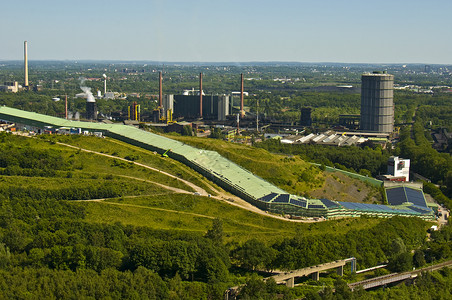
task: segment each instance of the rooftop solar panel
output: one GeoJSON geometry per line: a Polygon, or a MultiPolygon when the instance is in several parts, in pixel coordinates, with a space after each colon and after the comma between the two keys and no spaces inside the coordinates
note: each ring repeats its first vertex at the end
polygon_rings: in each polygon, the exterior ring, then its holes
{"type": "Polygon", "coordinates": [[[268,194],[260,198],[259,200],[265,202],[269,202],[279,194],[276,193],[272,193],[268,194]]]}
{"type": "Polygon", "coordinates": [[[410,206],[409,208],[414,211],[418,212],[422,214],[428,214],[432,213],[432,210],[428,208],[415,206],[410,206]]]}
{"type": "Polygon", "coordinates": [[[370,210],[382,212],[397,213],[399,213],[407,214],[414,213],[408,209],[399,209],[393,208],[389,206],[384,205],[366,204],[370,210]]]}
{"type": "Polygon", "coordinates": [[[406,198],[405,191],[403,187],[399,187],[395,188],[387,189],[386,192],[388,203],[391,205],[400,205],[406,202],[406,198]]]}
{"type": "Polygon", "coordinates": [[[304,200],[302,200],[290,199],[290,203],[298,206],[306,208],[307,202],[304,200]]]}
{"type": "Polygon", "coordinates": [[[290,198],[290,195],[288,194],[280,194],[279,196],[272,201],[272,203],[288,203],[290,198]]]}
{"type": "Polygon", "coordinates": [[[330,200],[326,199],[320,199],[321,202],[328,208],[332,207],[336,207],[339,205],[334,202],[330,200]]]}
{"type": "Polygon", "coordinates": [[[347,209],[348,209],[360,211],[368,211],[383,212],[387,212],[396,213],[394,212],[408,213],[411,211],[407,210],[400,210],[394,209],[385,205],[371,204],[360,203],[344,202],[340,202],[338,203],[347,209]]]}
{"type": "Polygon", "coordinates": [[[345,208],[349,209],[353,209],[349,206],[351,203],[352,202],[338,202],[339,204],[345,208]]]}
{"type": "Polygon", "coordinates": [[[405,190],[408,202],[410,202],[418,206],[427,207],[427,205],[423,194],[422,191],[409,188],[405,188],[405,190]]]}
{"type": "Polygon", "coordinates": [[[323,209],[326,208],[322,205],[314,205],[312,204],[307,207],[310,209],[323,209]]]}

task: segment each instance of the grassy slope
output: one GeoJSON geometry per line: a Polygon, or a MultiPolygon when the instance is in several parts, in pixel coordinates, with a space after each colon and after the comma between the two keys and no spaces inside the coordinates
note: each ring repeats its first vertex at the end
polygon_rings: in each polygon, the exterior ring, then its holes
{"type": "MultiPolygon", "coordinates": [[[[113,181],[120,185],[126,196],[99,202],[73,202],[73,205],[81,205],[85,207],[87,215],[86,221],[96,223],[113,223],[118,222],[166,230],[171,229],[194,232],[204,234],[210,227],[214,218],[219,218],[223,220],[227,241],[244,241],[250,238],[257,238],[264,241],[272,241],[287,237],[291,237],[299,232],[303,234],[344,233],[352,229],[368,228],[376,225],[381,221],[377,219],[347,219],[311,224],[289,222],[250,212],[212,198],[197,196],[190,194],[176,194],[141,181],[122,177],[129,176],[148,179],[176,186],[182,183],[177,181],[173,182],[166,177],[160,178],[158,172],[152,172],[137,166],[131,166],[119,167],[112,164],[114,159],[101,156],[37,139],[30,139],[18,138],[17,143],[34,147],[52,148],[60,151],[61,155],[72,162],[73,170],[67,171],[60,171],[57,178],[43,177],[0,176],[2,186],[14,186],[14,183],[20,180],[23,186],[38,186],[54,189],[67,186],[74,186],[86,184],[113,181]],[[136,197],[125,197],[128,195],[139,195],[136,197]],[[66,178],[69,173],[72,178],[66,178]],[[108,174],[114,174],[113,178],[108,174]]],[[[123,157],[135,151],[140,152],[140,160],[146,160],[170,171],[183,172],[188,179],[193,178],[202,183],[202,179],[199,175],[168,159],[163,159],[147,151],[134,149],[106,139],[89,138],[63,137],[68,143],[76,141],[80,147],[93,149],[99,147],[107,151],[113,151],[123,157]]]]}
{"type": "Polygon", "coordinates": [[[206,233],[214,218],[218,218],[222,220],[227,241],[245,241],[252,238],[270,242],[287,237],[293,237],[297,232],[301,232],[305,235],[331,233],[338,233],[343,234],[352,229],[369,228],[379,223],[381,219],[345,219],[316,223],[297,223],[285,221],[253,213],[211,198],[188,195],[173,195],[116,199],[102,202],[78,203],[74,205],[84,205],[87,209],[87,218],[89,222],[113,223],[118,222],[138,226],[142,226],[165,230],[170,229],[195,232],[202,234],[206,233]]]}
{"type": "Polygon", "coordinates": [[[297,156],[291,157],[271,153],[266,150],[245,145],[232,143],[220,140],[201,138],[177,136],[170,136],[170,137],[200,148],[217,151],[218,153],[251,171],[255,174],[271,182],[286,191],[293,194],[304,195],[316,198],[325,198],[339,201],[360,202],[366,202],[371,203],[377,200],[373,195],[379,191],[375,191],[370,187],[361,181],[344,175],[339,173],[321,172],[319,168],[312,166],[297,156]]]}
{"type": "MultiPolygon", "coordinates": [[[[176,161],[161,157],[161,156],[150,151],[109,138],[100,139],[92,136],[51,136],[46,139],[67,144],[82,148],[123,158],[130,156],[134,157],[135,161],[150,166],[177,176],[178,177],[192,182],[208,191],[213,195],[216,193],[208,187],[212,184],[206,179],[186,166],[176,161]]],[[[146,171],[141,168],[134,167],[132,168],[141,171],[128,170],[127,175],[132,174],[134,176],[161,182],[153,178],[162,176],[168,180],[168,177],[162,175],[157,172],[146,171]]],[[[103,158],[97,155],[87,154],[87,156],[96,159],[102,159],[107,160],[111,163],[110,159],[103,158]]],[[[90,163],[85,163],[86,167],[89,168],[90,163]]],[[[125,173],[122,170],[120,174],[125,173]]]]}

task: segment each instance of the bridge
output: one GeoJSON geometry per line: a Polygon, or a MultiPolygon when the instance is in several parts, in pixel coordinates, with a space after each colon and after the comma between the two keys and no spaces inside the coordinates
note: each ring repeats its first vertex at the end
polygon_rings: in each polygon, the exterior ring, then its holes
{"type": "Polygon", "coordinates": [[[349,284],[348,285],[351,291],[360,286],[364,289],[369,289],[401,281],[409,279],[413,279],[423,272],[429,272],[433,271],[438,270],[444,267],[452,267],[452,260],[451,260],[431,266],[415,270],[402,273],[395,273],[361,281],[349,284]]]}
{"type": "Polygon", "coordinates": [[[356,271],[356,258],[352,257],[347,259],[339,260],[334,261],[309,267],[288,272],[280,273],[265,279],[273,278],[278,284],[284,282],[289,287],[294,287],[295,283],[295,278],[300,277],[311,275],[313,280],[319,281],[320,272],[336,268],[338,275],[342,276],[345,265],[350,262],[351,266],[352,273],[356,271]]]}

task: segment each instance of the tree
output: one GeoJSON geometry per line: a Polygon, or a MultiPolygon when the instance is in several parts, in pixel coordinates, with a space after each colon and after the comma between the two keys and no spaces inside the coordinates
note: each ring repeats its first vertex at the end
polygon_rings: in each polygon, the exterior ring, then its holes
{"type": "Polygon", "coordinates": [[[393,257],[389,260],[388,267],[391,271],[396,272],[401,272],[411,270],[413,266],[413,258],[409,252],[403,252],[393,257]]]}
{"type": "Polygon", "coordinates": [[[352,292],[348,286],[346,281],[341,278],[339,278],[334,281],[335,295],[337,299],[352,299],[353,297],[352,292]]]}
{"type": "Polygon", "coordinates": [[[391,251],[390,255],[392,256],[396,256],[407,251],[406,248],[406,247],[403,241],[400,237],[398,237],[392,241],[391,246],[391,251]]]}
{"type": "Polygon", "coordinates": [[[262,279],[257,274],[253,273],[247,280],[245,285],[241,288],[239,293],[241,298],[244,299],[269,299],[267,294],[266,285],[262,279]]]}
{"type": "Polygon", "coordinates": [[[424,252],[421,250],[416,250],[413,257],[413,263],[414,267],[418,268],[424,266],[426,263],[424,256],[424,252]]]}
{"type": "Polygon", "coordinates": [[[223,228],[223,224],[221,220],[217,218],[213,219],[212,228],[209,229],[206,234],[205,237],[211,240],[217,245],[218,245],[222,244],[223,240],[223,234],[224,236],[223,228]]]}
{"type": "Polygon", "coordinates": [[[264,267],[268,267],[272,261],[275,257],[275,251],[256,239],[252,239],[247,241],[240,247],[235,251],[235,257],[239,260],[242,267],[253,270],[257,268],[264,267]]]}

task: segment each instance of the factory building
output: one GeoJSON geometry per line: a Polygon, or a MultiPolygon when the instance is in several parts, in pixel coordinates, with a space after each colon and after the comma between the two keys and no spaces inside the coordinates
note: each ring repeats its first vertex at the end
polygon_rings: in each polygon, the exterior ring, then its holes
{"type": "Polygon", "coordinates": [[[311,111],[312,111],[311,107],[302,107],[301,110],[300,125],[303,126],[311,126],[312,124],[311,111]]]}
{"type": "Polygon", "coordinates": [[[5,84],[4,85],[0,85],[0,91],[3,91],[17,93],[19,90],[19,85],[17,81],[12,81],[14,82],[5,82],[5,84]]]}
{"type": "Polygon", "coordinates": [[[163,99],[163,106],[165,110],[172,109],[174,118],[179,118],[194,119],[199,118],[222,121],[226,120],[226,116],[229,115],[229,103],[230,97],[227,95],[204,95],[202,102],[202,108],[200,108],[200,95],[166,95],[163,99]],[[200,114],[200,109],[202,109],[202,116],[200,114]]]}
{"type": "Polygon", "coordinates": [[[394,123],[393,87],[394,76],[386,73],[387,72],[375,72],[371,74],[362,74],[361,101],[361,116],[360,129],[364,131],[368,131],[392,134],[394,123]]]}
{"type": "Polygon", "coordinates": [[[130,107],[129,105],[128,108],[128,120],[139,121],[142,119],[140,117],[141,113],[141,109],[140,104],[139,106],[135,100],[130,107]]]}
{"type": "Polygon", "coordinates": [[[87,101],[86,104],[86,119],[89,120],[96,120],[97,118],[97,107],[96,102],[87,101]]]}

